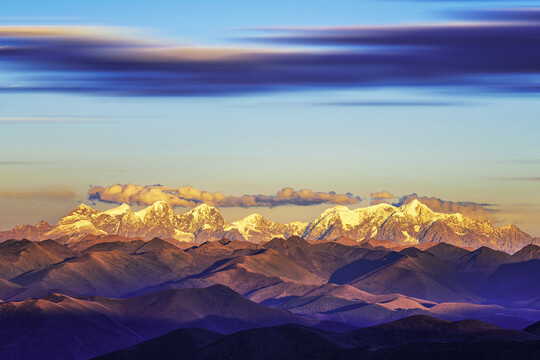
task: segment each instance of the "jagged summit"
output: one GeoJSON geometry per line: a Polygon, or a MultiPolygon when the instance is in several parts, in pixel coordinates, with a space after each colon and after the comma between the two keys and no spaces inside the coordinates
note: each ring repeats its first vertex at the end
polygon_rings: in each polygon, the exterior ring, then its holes
{"type": "Polygon", "coordinates": [[[217,209],[213,206],[209,205],[205,203],[201,203],[201,204],[197,206],[191,210],[189,211],[194,212],[202,212],[209,211],[212,209],[217,209]]]}
{"type": "Polygon", "coordinates": [[[85,204],[80,204],[74,209],[68,213],[65,217],[73,215],[77,215],[90,216],[93,214],[99,213],[100,212],[96,210],[89,206],[85,204]]]}
{"type": "Polygon", "coordinates": [[[85,211],[87,210],[94,211],[94,209],[87,205],[83,203],[79,204],[72,212],[81,211],[85,211]]]}
{"type": "Polygon", "coordinates": [[[190,214],[194,214],[192,215],[196,217],[203,216],[207,216],[205,217],[212,216],[212,214],[220,213],[216,207],[203,203],[199,205],[190,210],[185,214],[183,215],[190,214]]]}
{"type": "Polygon", "coordinates": [[[351,226],[357,225],[359,220],[358,213],[355,211],[349,209],[348,207],[339,205],[341,206],[336,206],[326,210],[320,216],[316,221],[331,221],[334,219],[340,219],[343,224],[351,226]]]}
{"type": "Polygon", "coordinates": [[[428,207],[421,203],[418,199],[414,199],[414,200],[406,204],[403,205],[398,209],[402,212],[408,215],[415,216],[416,216],[423,211],[430,211],[432,212],[428,207]]]}
{"type": "Polygon", "coordinates": [[[415,217],[419,217],[421,216],[425,218],[434,216],[434,212],[430,208],[423,204],[417,199],[415,199],[410,202],[401,206],[399,209],[403,214],[415,217]]]}
{"type": "Polygon", "coordinates": [[[342,205],[339,205],[329,208],[322,213],[322,215],[333,213],[347,213],[353,211],[346,206],[342,205]]]}
{"type": "Polygon", "coordinates": [[[154,202],[151,206],[150,204],[150,208],[162,208],[169,207],[168,203],[166,201],[162,200],[154,202]]]}
{"type": "Polygon", "coordinates": [[[196,221],[204,221],[211,218],[216,217],[222,217],[219,211],[216,207],[208,205],[203,203],[195,207],[179,216],[186,217],[192,216],[196,221]]]}
{"type": "Polygon", "coordinates": [[[261,215],[257,213],[254,213],[247,216],[240,220],[239,221],[245,220],[246,221],[260,221],[264,219],[265,218],[261,215]]]}
{"type": "Polygon", "coordinates": [[[131,211],[131,207],[128,204],[124,203],[123,204],[115,208],[109,209],[103,212],[103,214],[112,215],[119,215],[123,214],[128,211],[131,211]]]}
{"type": "Polygon", "coordinates": [[[165,201],[158,201],[156,202],[155,202],[151,205],[145,209],[147,213],[150,212],[167,212],[171,210],[172,210],[168,203],[165,201]]]}
{"type": "Polygon", "coordinates": [[[206,204],[202,204],[179,215],[175,214],[172,207],[165,201],[159,201],[135,213],[127,203],[102,212],[82,203],[62,218],[56,225],[52,226],[43,222],[35,226],[27,225],[19,226],[9,231],[0,232],[0,240],[25,238],[36,240],[66,238],[71,242],[76,241],[88,235],[118,235],[126,237],[138,237],[149,240],[155,237],[166,239],[176,239],[180,241],[199,242],[224,238],[257,242],[266,242],[276,237],[285,238],[301,236],[310,241],[333,240],[344,237],[357,241],[369,239],[389,241],[404,245],[432,242],[444,242],[462,247],[479,248],[483,246],[512,253],[529,244],[534,244],[536,240],[513,225],[496,228],[489,223],[472,219],[458,213],[454,214],[436,213],[417,199],[398,208],[385,203],[352,210],[342,205],[331,207],[310,223],[294,222],[283,224],[269,220],[256,213],[247,216],[228,224],[216,207],[206,204]]]}

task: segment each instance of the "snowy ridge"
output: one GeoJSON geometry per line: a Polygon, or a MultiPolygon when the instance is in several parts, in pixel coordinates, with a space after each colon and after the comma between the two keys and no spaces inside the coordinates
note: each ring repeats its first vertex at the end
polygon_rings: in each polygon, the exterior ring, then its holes
{"type": "Polygon", "coordinates": [[[210,205],[202,204],[180,215],[176,215],[171,207],[164,201],[159,201],[137,212],[133,212],[129,205],[125,204],[101,212],[86,205],[82,204],[66,215],[54,226],[42,222],[35,226],[23,225],[6,232],[0,232],[0,240],[23,238],[35,240],[67,238],[69,242],[77,241],[88,235],[119,235],[131,238],[151,239],[157,237],[181,241],[198,242],[218,240],[224,237],[234,240],[242,240],[254,242],[264,242],[276,237],[287,238],[294,235],[301,236],[308,240],[315,241],[333,240],[344,237],[359,241],[368,239],[389,240],[399,244],[416,244],[430,242],[445,242],[459,246],[476,248],[484,246],[508,252],[512,252],[534,242],[533,238],[513,225],[496,228],[489,223],[472,219],[458,213],[454,214],[436,213],[416,199],[398,208],[388,204],[381,204],[352,210],[345,206],[337,206],[327,209],[311,223],[293,222],[287,224],[271,221],[255,213],[228,224],[216,208],[210,205]]]}

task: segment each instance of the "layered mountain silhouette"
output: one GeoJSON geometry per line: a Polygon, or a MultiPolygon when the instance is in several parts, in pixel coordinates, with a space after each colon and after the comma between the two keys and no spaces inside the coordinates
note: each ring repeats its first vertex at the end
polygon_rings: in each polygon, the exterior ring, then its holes
{"type": "Polygon", "coordinates": [[[0,300],[19,301],[55,292],[74,297],[95,296],[122,298],[151,294],[166,290],[200,288],[221,284],[260,304],[289,311],[305,318],[345,323],[354,326],[370,326],[416,314],[427,314],[451,320],[458,320],[470,316],[507,327],[521,328],[540,319],[540,294],[536,285],[540,271],[540,253],[537,245],[530,245],[512,255],[485,248],[469,250],[442,243],[430,247],[424,251],[412,246],[398,251],[365,243],[352,246],[332,241],[309,242],[299,237],[280,238],[261,244],[225,239],[190,245],[183,249],[159,238],[148,241],[116,237],[107,236],[107,241],[89,244],[87,248],[79,250],[80,242],[71,242],[63,245],[51,240],[38,242],[10,240],[0,243],[0,300]]]}
{"type": "MultiPolygon", "coordinates": [[[[8,240],[0,243],[0,324],[4,335],[0,340],[0,358],[13,359],[43,358],[84,359],[129,347],[128,354],[156,352],[154,358],[165,357],[177,348],[174,332],[163,338],[158,337],[176,329],[188,339],[200,336],[199,340],[189,341],[181,355],[188,359],[254,358],[256,349],[263,349],[269,358],[383,358],[396,355],[397,350],[412,354],[420,341],[427,356],[439,354],[439,349],[458,354],[471,351],[470,340],[481,344],[505,341],[518,353],[525,350],[534,354],[538,326],[533,324],[540,320],[540,295],[537,284],[540,271],[540,247],[530,244],[511,254],[484,247],[473,249],[442,243],[400,245],[393,242],[371,239],[358,242],[346,238],[310,240],[295,236],[256,243],[225,238],[201,243],[111,235],[85,235],[44,241],[8,240]],[[527,328],[529,332],[514,330],[527,328]]],[[[488,345],[477,345],[489,352],[488,345]]]]}
{"type": "Polygon", "coordinates": [[[229,333],[250,328],[292,323],[315,326],[320,322],[302,318],[287,311],[269,308],[250,301],[225,286],[216,285],[203,289],[172,290],[139,297],[119,300],[100,297],[72,298],[55,292],[42,298],[0,304],[0,326],[3,335],[0,339],[0,359],[30,359],[40,357],[46,359],[83,359],[115,349],[120,349],[163,334],[175,329],[189,327],[200,327],[220,333],[229,333]]]}
{"type": "Polygon", "coordinates": [[[277,237],[287,238],[294,235],[299,236],[311,241],[326,241],[347,238],[357,242],[371,239],[387,241],[402,245],[407,245],[444,242],[462,247],[479,248],[483,246],[511,253],[538,241],[511,224],[500,228],[493,227],[491,223],[472,219],[460,214],[450,214],[436,213],[416,199],[398,208],[388,204],[383,204],[351,210],[344,206],[336,206],[325,211],[316,219],[309,223],[296,222],[283,224],[268,220],[257,214],[253,214],[228,224],[216,208],[203,204],[181,215],[176,215],[166,202],[161,201],[135,213],[127,204],[102,212],[82,204],[65,216],[54,226],[41,222],[35,226],[25,225],[19,226],[9,231],[0,232],[0,240],[15,239],[43,240],[54,239],[67,243],[84,241],[96,236],[115,235],[130,238],[138,238],[149,240],[155,237],[180,241],[201,243],[222,238],[233,240],[243,240],[256,243],[265,242],[277,237]]]}

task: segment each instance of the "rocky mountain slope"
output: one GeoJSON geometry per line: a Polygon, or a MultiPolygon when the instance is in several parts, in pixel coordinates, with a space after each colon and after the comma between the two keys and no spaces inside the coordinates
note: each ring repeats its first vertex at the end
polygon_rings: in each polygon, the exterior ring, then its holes
{"type": "MultiPolygon", "coordinates": [[[[540,320],[540,295],[537,284],[540,271],[540,247],[529,245],[512,255],[484,247],[474,250],[441,243],[423,250],[423,244],[390,249],[380,246],[381,241],[346,244],[335,241],[308,241],[296,236],[286,239],[277,238],[262,244],[224,239],[197,244],[174,241],[168,242],[157,238],[147,241],[108,235],[99,243],[100,236],[93,236],[91,241],[58,243],[51,239],[39,242],[10,240],[0,244],[0,327],[6,335],[0,341],[0,358],[32,358],[30,351],[43,354],[45,358],[75,358],[82,359],[138,343],[181,327],[201,327],[207,330],[230,333],[242,329],[288,323],[302,324],[337,331],[376,325],[416,315],[427,315],[454,322],[473,318],[510,329],[522,329],[540,320]]],[[[451,332],[446,334],[426,333],[442,338],[458,332],[466,335],[455,339],[460,342],[468,336],[482,341],[484,335],[496,330],[477,323],[457,323],[420,321],[420,327],[434,327],[451,332]]],[[[381,346],[375,339],[394,340],[393,346],[402,346],[401,337],[390,337],[413,323],[399,323],[386,332],[358,333],[357,340],[370,337],[370,342],[381,346]]],[[[408,337],[414,331],[405,328],[408,337]]],[[[506,332],[503,337],[518,333],[506,332]]]]}
{"type": "Polygon", "coordinates": [[[97,243],[79,251],[71,249],[81,243],[59,244],[52,240],[37,242],[11,240],[0,244],[0,300],[18,301],[57,292],[72,296],[104,296],[117,298],[146,295],[166,290],[206,287],[221,284],[260,304],[290,311],[306,318],[341,322],[356,326],[369,326],[415,314],[428,314],[451,320],[473,317],[507,327],[520,328],[540,319],[540,294],[536,285],[540,271],[540,253],[537,246],[531,245],[511,256],[485,247],[472,251],[445,244],[439,244],[424,251],[411,247],[398,251],[379,247],[375,249],[368,244],[351,246],[332,242],[309,242],[297,236],[286,240],[277,238],[264,244],[225,239],[198,244],[182,249],[158,238],[148,241],[127,239],[97,243]]]}

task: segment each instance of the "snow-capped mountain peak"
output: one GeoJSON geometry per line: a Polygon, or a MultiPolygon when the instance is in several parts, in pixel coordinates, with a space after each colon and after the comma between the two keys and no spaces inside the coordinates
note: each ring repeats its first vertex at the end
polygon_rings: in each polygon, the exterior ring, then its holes
{"type": "Polygon", "coordinates": [[[151,205],[135,213],[136,216],[146,223],[148,217],[150,216],[157,217],[155,216],[169,217],[173,213],[168,204],[164,201],[157,201],[151,205]]]}
{"type": "Polygon", "coordinates": [[[350,227],[357,226],[359,223],[359,216],[357,212],[352,210],[345,206],[336,206],[329,209],[322,213],[318,220],[325,222],[334,221],[337,219],[341,220],[342,225],[350,227]]]}
{"type": "Polygon", "coordinates": [[[398,210],[402,213],[414,217],[421,217],[425,219],[434,217],[435,214],[430,208],[423,204],[419,200],[415,199],[410,202],[401,206],[398,210]]]}
{"type": "Polygon", "coordinates": [[[234,221],[233,223],[257,223],[263,220],[265,220],[263,216],[257,213],[253,213],[239,220],[234,221]]]}
{"type": "Polygon", "coordinates": [[[177,228],[184,232],[195,234],[201,234],[204,232],[205,235],[201,235],[201,237],[208,236],[210,232],[217,234],[222,234],[227,224],[220,212],[214,207],[206,204],[202,204],[177,217],[177,228]]]}
{"type": "Polygon", "coordinates": [[[203,217],[201,218],[206,218],[220,212],[214,207],[204,203],[203,203],[188,211],[186,214],[190,214],[194,216],[196,218],[203,217]]]}
{"type": "Polygon", "coordinates": [[[95,210],[89,206],[85,204],[80,204],[67,215],[87,215],[99,213],[99,211],[95,210]]]}
{"type": "Polygon", "coordinates": [[[124,203],[123,204],[115,208],[109,209],[103,212],[102,214],[113,215],[111,216],[121,215],[128,211],[131,211],[131,207],[128,204],[124,203]]]}
{"type": "Polygon", "coordinates": [[[309,240],[333,240],[343,236],[359,241],[370,239],[388,240],[401,244],[413,244],[429,242],[444,242],[456,245],[476,248],[485,246],[509,252],[513,252],[535,240],[514,225],[495,228],[488,222],[475,220],[458,213],[452,214],[436,213],[416,199],[398,208],[388,204],[382,204],[351,210],[345,206],[336,206],[326,210],[311,223],[294,222],[287,224],[271,221],[258,214],[252,214],[228,224],[216,208],[206,204],[202,204],[180,215],[176,215],[171,207],[164,201],[159,201],[136,213],[126,204],[101,212],[83,204],[66,214],[54,227],[43,222],[35,226],[27,225],[16,227],[11,231],[0,232],[0,240],[26,238],[34,240],[66,238],[68,242],[74,242],[88,235],[117,235],[150,239],[154,237],[201,242],[225,238],[255,242],[268,241],[275,237],[287,238],[293,235],[301,236],[309,240]]]}

